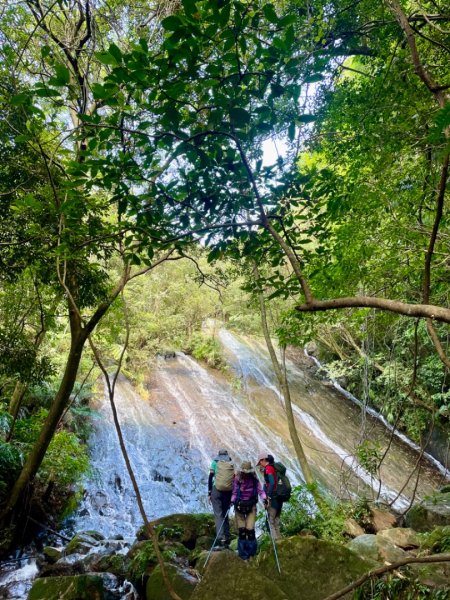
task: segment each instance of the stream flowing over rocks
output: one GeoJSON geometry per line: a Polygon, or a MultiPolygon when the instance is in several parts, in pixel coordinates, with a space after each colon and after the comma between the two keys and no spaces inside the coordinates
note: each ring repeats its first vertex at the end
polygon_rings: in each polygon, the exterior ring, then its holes
{"type": "MultiPolygon", "coordinates": [[[[189,598],[199,580],[189,570],[199,568],[198,557],[210,547],[214,538],[213,519],[199,514],[212,512],[207,500],[207,479],[210,463],[220,447],[227,447],[236,464],[246,459],[253,463],[260,452],[265,449],[285,464],[293,485],[302,482],[304,477],[296,463],[284,413],[283,401],[277,387],[269,357],[263,343],[220,329],[216,331],[230,369],[225,373],[205,367],[180,351],[170,358],[161,358],[151,380],[148,398],[142,398],[125,377],[119,377],[115,400],[129,454],[149,519],[169,518],[165,536],[173,576],[189,598]],[[195,526],[187,526],[182,516],[191,513],[195,526]],[[186,531],[197,531],[190,539],[186,531]],[[180,519],[173,524],[173,515],[180,519]]],[[[147,591],[157,589],[161,578],[149,542],[142,538],[136,542],[136,534],[142,523],[117,439],[107,393],[97,399],[90,447],[93,475],[85,482],[83,499],[70,524],[78,533],[67,547],[48,548],[37,562],[24,563],[0,576],[0,590],[7,589],[5,598],[25,598],[33,577],[41,570],[29,600],[56,597],[70,583],[75,595],[86,588],[93,597],[129,600],[144,596],[149,600],[164,598],[147,591]],[[145,568],[140,562],[146,556],[145,568]],[[92,579],[92,572],[100,574],[92,579]]],[[[313,471],[323,489],[341,497],[364,496],[380,500],[400,512],[408,509],[413,493],[417,502],[441,487],[445,480],[443,471],[425,457],[421,458],[411,445],[389,431],[379,419],[316,375],[317,366],[305,355],[287,365],[297,428],[313,471]],[[383,450],[390,446],[381,469],[381,480],[372,477],[354,457],[355,449],[363,436],[379,443],[383,450]]],[[[367,538],[357,532],[351,537],[364,538],[350,548],[363,557],[351,561],[340,575],[337,560],[335,584],[348,582],[367,567],[365,561],[381,555],[390,541],[376,537],[367,538]]],[[[214,559],[210,566],[227,580],[229,565],[239,570],[245,580],[256,575],[233,556],[214,559]]],[[[296,552],[305,553],[313,548],[336,555],[336,546],[332,552],[320,542],[286,542],[282,547],[288,563],[296,552]]],[[[202,588],[198,586],[192,598],[209,598],[210,574],[202,588]]],[[[291,583],[274,589],[275,598],[288,598],[291,583]]]]}

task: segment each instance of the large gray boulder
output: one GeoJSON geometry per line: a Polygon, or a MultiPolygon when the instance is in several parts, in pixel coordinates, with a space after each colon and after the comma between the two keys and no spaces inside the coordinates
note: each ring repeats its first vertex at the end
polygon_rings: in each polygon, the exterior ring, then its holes
{"type": "Polygon", "coordinates": [[[420,541],[417,532],[410,528],[396,528],[392,529],[386,529],[381,531],[376,535],[382,538],[394,545],[405,550],[416,548],[420,547],[420,541]]]}
{"type": "Polygon", "coordinates": [[[389,540],[378,535],[372,534],[364,534],[352,540],[347,544],[347,548],[354,552],[363,559],[377,563],[384,564],[385,561],[392,562],[396,562],[405,558],[408,556],[406,552],[400,548],[396,546],[389,540]]]}
{"type": "Polygon", "coordinates": [[[406,516],[406,525],[415,530],[421,532],[429,531],[438,526],[450,525],[450,491],[443,493],[437,493],[423,500],[419,503],[413,506],[406,516]]]}

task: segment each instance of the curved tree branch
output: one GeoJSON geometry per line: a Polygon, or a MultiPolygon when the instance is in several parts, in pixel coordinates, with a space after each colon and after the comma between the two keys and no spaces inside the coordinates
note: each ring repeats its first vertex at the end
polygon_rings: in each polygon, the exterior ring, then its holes
{"type": "Polygon", "coordinates": [[[400,314],[410,317],[419,317],[428,318],[443,322],[450,323],[450,309],[428,304],[413,304],[395,300],[369,296],[356,296],[354,297],[345,297],[328,300],[314,300],[310,303],[307,303],[296,306],[295,309],[300,312],[318,312],[346,308],[375,308],[400,314]]]}
{"type": "Polygon", "coordinates": [[[360,586],[368,580],[374,577],[378,577],[384,574],[395,570],[406,565],[416,563],[427,563],[450,562],[450,554],[439,554],[437,555],[433,555],[422,557],[409,557],[400,561],[370,571],[352,583],[337,592],[326,597],[324,600],[337,600],[360,586]]]}

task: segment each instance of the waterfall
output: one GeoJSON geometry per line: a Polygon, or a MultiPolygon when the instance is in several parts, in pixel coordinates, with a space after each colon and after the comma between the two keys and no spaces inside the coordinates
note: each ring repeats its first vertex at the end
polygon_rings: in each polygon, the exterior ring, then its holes
{"type": "MultiPolygon", "coordinates": [[[[422,452],[422,450],[419,445],[414,442],[405,435],[393,427],[382,414],[377,411],[370,406],[366,406],[365,409],[368,414],[377,419],[400,440],[418,453],[422,452]]],[[[329,374],[326,369],[317,358],[310,354],[309,355],[305,347],[304,351],[306,356],[314,362],[318,368],[325,372],[334,388],[345,397],[360,407],[363,406],[362,402],[351,393],[345,389],[333,378],[329,374]]],[[[424,457],[438,469],[442,475],[447,479],[450,475],[450,470],[447,468],[428,452],[423,452],[424,457]]]]}
{"type": "MultiPolygon", "coordinates": [[[[230,369],[226,374],[203,366],[189,356],[177,352],[175,358],[160,361],[153,377],[148,400],[140,397],[124,377],[119,378],[116,393],[116,403],[126,443],[149,517],[156,518],[170,513],[210,511],[207,499],[207,480],[210,463],[221,446],[227,448],[236,465],[247,459],[253,463],[260,452],[266,450],[286,465],[293,484],[304,481],[290,439],[281,395],[278,389],[267,352],[262,344],[222,329],[218,334],[230,369]]],[[[318,380],[304,367],[288,363],[288,369],[297,428],[314,473],[320,484],[336,494],[349,497],[358,494],[382,498],[399,509],[407,507],[415,484],[414,476],[399,495],[417,460],[417,453],[398,439],[391,440],[391,448],[381,470],[381,481],[367,472],[354,456],[358,438],[359,408],[330,386],[318,380]]],[[[107,536],[120,533],[126,537],[132,537],[140,525],[140,518],[117,441],[106,392],[99,402],[90,444],[93,473],[85,485],[84,497],[75,519],[75,529],[97,529],[107,536]]],[[[420,468],[417,486],[418,498],[428,494],[440,484],[439,473],[428,463],[420,468]]],[[[369,416],[368,435],[383,448],[389,443],[390,433],[375,419],[369,416]]]]}

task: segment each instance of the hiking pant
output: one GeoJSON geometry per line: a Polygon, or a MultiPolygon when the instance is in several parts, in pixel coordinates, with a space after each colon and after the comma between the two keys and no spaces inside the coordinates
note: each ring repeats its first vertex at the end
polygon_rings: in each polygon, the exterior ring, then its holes
{"type": "Polygon", "coordinates": [[[268,509],[268,517],[270,525],[271,533],[275,541],[281,538],[280,525],[280,520],[281,508],[277,508],[270,506],[268,509]]]}
{"type": "Polygon", "coordinates": [[[249,530],[245,528],[240,528],[239,530],[238,547],[237,545],[239,557],[244,560],[248,559],[255,555],[257,551],[257,545],[255,533],[255,529],[249,530]]]}
{"type": "Polygon", "coordinates": [[[218,535],[220,530],[219,539],[223,539],[225,543],[229,543],[230,539],[230,529],[228,515],[224,522],[224,518],[231,504],[231,499],[232,491],[219,491],[213,486],[211,494],[211,501],[214,514],[216,531],[216,535],[218,535]]]}
{"type": "Polygon", "coordinates": [[[238,530],[242,528],[246,528],[248,530],[253,530],[255,527],[257,509],[255,504],[250,513],[245,514],[235,509],[236,527],[237,525],[238,530]]]}

